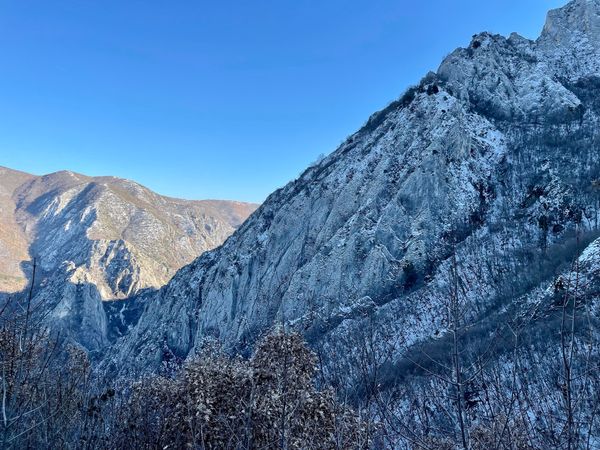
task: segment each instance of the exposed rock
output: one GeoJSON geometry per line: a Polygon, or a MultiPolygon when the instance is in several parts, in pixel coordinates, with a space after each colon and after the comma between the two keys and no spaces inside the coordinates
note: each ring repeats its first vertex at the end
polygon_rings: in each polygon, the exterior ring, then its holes
{"type": "Polygon", "coordinates": [[[35,302],[44,302],[48,320],[61,322],[60,329],[76,330],[85,346],[95,350],[106,344],[107,333],[102,301],[128,298],[146,289],[156,289],[168,282],[177,270],[204,252],[221,244],[245,219],[257,205],[224,201],[188,201],[163,197],[134,182],[112,177],[90,177],[66,171],[38,177],[2,168],[0,174],[0,207],[2,211],[0,226],[0,252],[3,256],[0,279],[4,292],[14,292],[24,288],[27,280],[21,269],[29,270],[31,258],[37,258],[38,270],[35,302]]]}
{"type": "Polygon", "coordinates": [[[483,33],[476,36],[468,48],[456,50],[416,88],[371,117],[365,126],[342,144],[340,148],[269,197],[259,210],[222,246],[182,269],[165,288],[144,297],[145,307],[128,332],[109,350],[102,368],[129,372],[153,370],[160,365],[165,346],[182,359],[194,353],[205,339],[217,337],[233,350],[243,351],[277,321],[302,331],[323,356],[325,367],[343,374],[347,381],[356,375],[356,342],[368,328],[376,341],[385,346],[390,365],[400,367],[405,353],[415,345],[434,340],[445,333],[444,310],[450,284],[452,261],[456,258],[462,291],[473,317],[494,317],[493,311],[518,309],[518,305],[538,299],[536,292],[565,270],[564,263],[582,251],[582,246],[598,236],[598,193],[592,183],[600,178],[599,126],[600,112],[600,80],[597,25],[598,2],[578,0],[550,14],[543,34],[536,43],[514,34],[509,38],[483,33]],[[580,245],[572,236],[580,235],[580,245]]]}

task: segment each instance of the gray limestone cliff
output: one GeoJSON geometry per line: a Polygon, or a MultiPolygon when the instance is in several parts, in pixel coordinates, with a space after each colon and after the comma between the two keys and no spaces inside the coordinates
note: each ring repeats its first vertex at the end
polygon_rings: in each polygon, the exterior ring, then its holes
{"type": "Polygon", "coordinates": [[[404,356],[413,347],[438,339],[446,333],[443,310],[449,290],[453,261],[457,261],[459,278],[472,319],[495,320],[499,310],[522,314],[528,306],[551,307],[546,292],[567,268],[564,264],[582,253],[597,261],[600,163],[600,68],[599,1],[577,0],[551,13],[540,38],[533,42],[513,33],[509,38],[488,33],[476,34],[468,47],[455,50],[440,66],[388,107],[372,116],[361,130],[349,137],[337,150],[270,197],[222,246],[181,269],[167,286],[144,297],[144,309],[124,335],[108,350],[102,365],[103,369],[136,372],[157,369],[167,353],[183,359],[197,352],[205,339],[219,339],[230,349],[245,352],[259,335],[277,323],[301,331],[324,358],[325,367],[343,373],[348,380],[356,375],[355,341],[368,328],[387,351],[390,366],[401,368],[404,356]]]}

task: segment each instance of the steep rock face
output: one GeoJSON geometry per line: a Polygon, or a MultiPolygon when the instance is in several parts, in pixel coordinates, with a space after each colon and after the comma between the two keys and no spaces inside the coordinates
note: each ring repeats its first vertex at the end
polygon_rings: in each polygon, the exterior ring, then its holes
{"type": "Polygon", "coordinates": [[[34,307],[42,311],[44,315],[42,323],[54,333],[59,333],[61,339],[66,339],[78,344],[92,352],[103,349],[109,342],[109,327],[101,295],[96,286],[94,280],[84,268],[78,267],[72,262],[65,262],[58,268],[52,276],[44,279],[33,300],[34,307]]]}
{"type": "MultiPolygon", "coordinates": [[[[38,177],[3,169],[0,183],[3,212],[0,240],[0,250],[6,247],[6,273],[15,275],[18,265],[28,266],[34,257],[38,264],[36,302],[45,302],[49,322],[60,322],[60,329],[74,331],[95,349],[106,343],[106,319],[101,301],[128,298],[145,289],[156,289],[167,283],[177,270],[204,252],[221,244],[246,218],[257,206],[249,204],[223,201],[185,201],[161,196],[134,182],[112,177],[90,177],[70,172],[61,172],[38,177]]],[[[23,280],[12,291],[25,287],[23,280]]]]}
{"type": "Polygon", "coordinates": [[[403,355],[415,345],[434,340],[446,333],[444,313],[454,269],[471,318],[492,317],[495,310],[516,310],[537,296],[537,290],[564,270],[563,261],[576,256],[598,233],[600,158],[598,135],[600,77],[596,25],[599,2],[577,0],[551,14],[541,37],[536,43],[513,34],[509,39],[485,33],[475,36],[469,47],[455,51],[417,87],[373,117],[340,148],[274,195],[221,247],[180,270],[166,287],[145,297],[146,306],[138,322],[107,355],[102,367],[135,371],[154,370],[162,361],[166,349],[182,358],[194,353],[205,338],[217,337],[232,349],[243,350],[277,321],[302,331],[323,357],[326,370],[334,368],[348,380],[357,374],[356,343],[369,328],[375,341],[385,345],[390,366],[402,367],[403,355]]]}
{"type": "Polygon", "coordinates": [[[536,43],[540,52],[544,55],[557,70],[561,78],[575,80],[592,73],[598,73],[600,50],[600,20],[598,0],[576,0],[569,3],[563,8],[550,12],[542,34],[536,43]]]}

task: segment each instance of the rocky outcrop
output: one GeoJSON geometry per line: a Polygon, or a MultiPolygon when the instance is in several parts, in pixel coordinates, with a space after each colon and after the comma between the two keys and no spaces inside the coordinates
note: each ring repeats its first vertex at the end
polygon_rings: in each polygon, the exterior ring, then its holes
{"type": "Polygon", "coordinates": [[[561,9],[550,11],[541,36],[536,42],[537,49],[554,69],[554,73],[561,78],[575,81],[592,73],[598,73],[600,62],[600,20],[598,0],[574,0],[561,9]]]}

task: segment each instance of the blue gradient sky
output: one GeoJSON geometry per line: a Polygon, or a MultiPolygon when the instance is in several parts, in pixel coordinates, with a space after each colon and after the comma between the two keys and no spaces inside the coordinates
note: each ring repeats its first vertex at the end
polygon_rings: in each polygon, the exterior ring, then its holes
{"type": "Polygon", "coordinates": [[[417,82],[429,70],[436,69],[442,58],[456,47],[468,45],[472,34],[486,30],[506,34],[515,31],[534,39],[541,31],[547,10],[565,4],[566,0],[412,0],[270,0],[235,1],[173,0],[0,0],[0,164],[38,174],[67,169],[93,175],[113,175],[133,179],[163,194],[187,198],[222,198],[261,202],[269,193],[294,178],[321,153],[330,153],[347,136],[363,124],[369,115],[400,95],[406,87],[417,82]]]}

